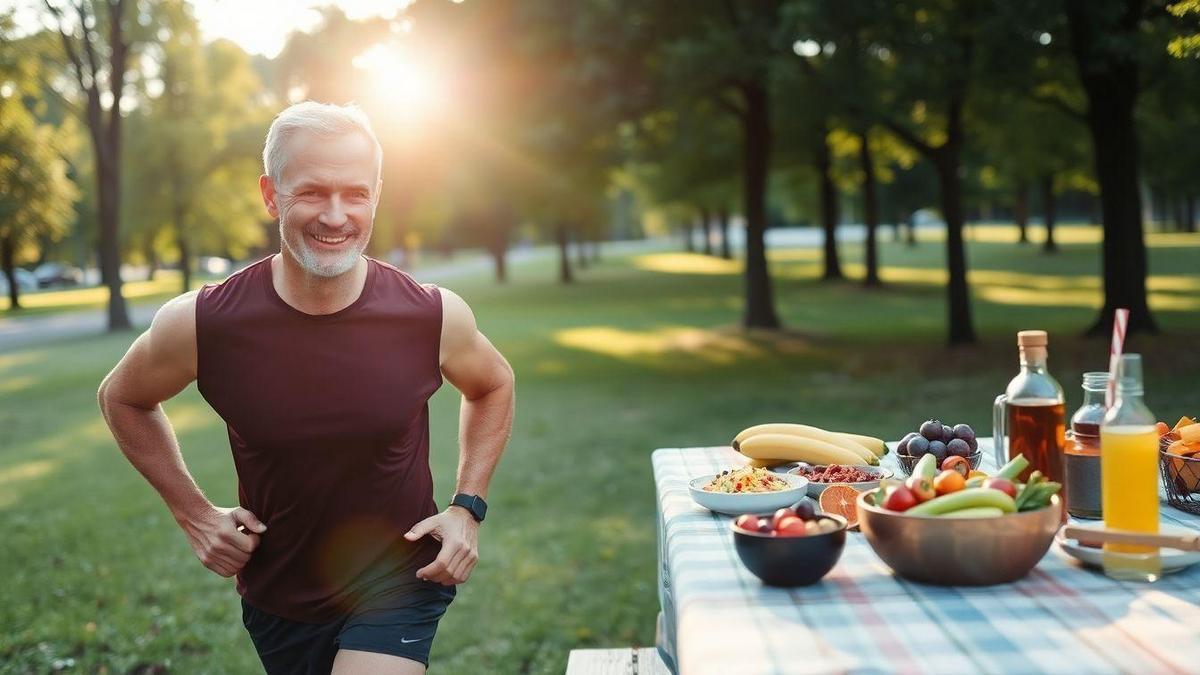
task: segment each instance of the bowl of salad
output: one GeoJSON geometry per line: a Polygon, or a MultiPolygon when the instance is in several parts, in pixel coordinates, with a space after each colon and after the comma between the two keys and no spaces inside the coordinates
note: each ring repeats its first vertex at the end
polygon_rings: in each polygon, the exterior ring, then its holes
{"type": "Polygon", "coordinates": [[[804,498],[809,482],[802,476],[775,473],[763,468],[746,466],[692,479],[689,483],[689,492],[695,502],[714,512],[731,515],[754,513],[768,513],[791,505],[804,498]]]}

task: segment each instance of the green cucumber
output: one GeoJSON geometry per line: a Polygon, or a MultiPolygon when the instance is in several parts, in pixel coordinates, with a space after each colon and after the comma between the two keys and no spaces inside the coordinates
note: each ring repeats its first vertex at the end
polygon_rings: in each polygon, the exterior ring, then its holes
{"type": "Polygon", "coordinates": [[[927,453],[920,458],[914,468],[912,475],[932,481],[935,477],[937,473],[937,458],[931,453],[927,453]]]}
{"type": "Polygon", "coordinates": [[[1015,501],[1005,493],[998,490],[987,488],[968,488],[956,492],[937,497],[917,505],[903,512],[907,515],[923,515],[928,516],[939,515],[968,508],[979,507],[993,507],[1001,509],[1004,513],[1012,513],[1016,511],[1015,501]]]}
{"type": "Polygon", "coordinates": [[[1029,462],[1021,453],[1007,462],[995,475],[1004,478],[1014,482],[1018,476],[1029,466],[1029,462]]]}
{"type": "Polygon", "coordinates": [[[996,517],[1004,515],[1005,512],[1000,508],[987,506],[981,507],[972,507],[958,510],[943,514],[942,517],[949,518],[975,518],[996,517]]]}

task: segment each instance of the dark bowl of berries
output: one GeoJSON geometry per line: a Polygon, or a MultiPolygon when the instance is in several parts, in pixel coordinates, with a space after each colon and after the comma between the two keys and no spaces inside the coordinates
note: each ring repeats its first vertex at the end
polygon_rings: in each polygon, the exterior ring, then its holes
{"type": "Polygon", "coordinates": [[[934,454],[939,467],[950,456],[966,457],[971,470],[977,470],[982,462],[982,456],[974,430],[968,424],[947,425],[936,419],[924,421],[917,430],[904,436],[897,445],[897,460],[905,476],[910,476],[917,462],[926,454],[934,454]]]}
{"type": "Polygon", "coordinates": [[[743,564],[766,585],[784,587],[806,586],[818,582],[835,566],[842,554],[845,544],[847,521],[840,516],[832,514],[815,514],[811,501],[803,500],[791,508],[781,509],[769,516],[745,515],[738,517],[731,526],[736,551],[743,564]]]}

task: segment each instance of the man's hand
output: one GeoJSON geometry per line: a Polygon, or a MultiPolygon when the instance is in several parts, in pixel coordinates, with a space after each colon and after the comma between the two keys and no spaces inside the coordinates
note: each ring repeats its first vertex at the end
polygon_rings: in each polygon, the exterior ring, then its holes
{"type": "Polygon", "coordinates": [[[267,527],[251,512],[241,507],[231,508],[214,507],[211,511],[196,520],[180,521],[195,555],[205,567],[224,577],[232,577],[242,569],[260,542],[260,535],[267,527]],[[241,525],[245,530],[238,530],[241,525]]]}
{"type": "Polygon", "coordinates": [[[454,585],[466,582],[478,560],[478,523],[466,508],[451,506],[445,511],[420,521],[403,536],[410,541],[416,541],[427,534],[442,542],[440,553],[434,561],[416,572],[417,578],[446,585],[454,585]]]}

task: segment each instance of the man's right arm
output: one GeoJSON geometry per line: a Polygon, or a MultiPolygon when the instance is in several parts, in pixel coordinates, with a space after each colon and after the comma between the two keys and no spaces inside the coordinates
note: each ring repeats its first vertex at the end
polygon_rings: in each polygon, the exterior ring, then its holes
{"type": "Polygon", "coordinates": [[[197,354],[195,312],[197,292],[190,292],[171,300],[158,311],[150,328],[136,339],[123,358],[101,383],[98,394],[101,411],[123,454],[158,492],[185,533],[196,555],[205,566],[223,576],[232,576],[242,568],[259,541],[257,533],[266,529],[254,515],[242,508],[225,509],[214,506],[204,495],[188,471],[172,428],[161,405],[197,378],[197,354]],[[246,533],[238,531],[238,524],[246,527],[246,533]]]}

